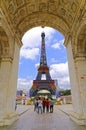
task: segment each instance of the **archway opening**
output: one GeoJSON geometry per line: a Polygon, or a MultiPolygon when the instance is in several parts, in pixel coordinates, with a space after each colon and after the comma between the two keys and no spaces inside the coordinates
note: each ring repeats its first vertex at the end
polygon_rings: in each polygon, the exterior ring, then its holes
{"type": "MultiPolygon", "coordinates": [[[[33,28],[27,32],[25,34],[22,39],[23,45],[20,52],[20,61],[19,68],[18,83],[17,87],[20,91],[21,89],[24,90],[29,96],[29,89],[31,88],[33,80],[36,78],[37,72],[37,67],[39,66],[40,58],[40,54],[41,38],[41,34],[44,30],[46,37],[45,41],[46,47],[46,52],[47,60],[50,70],[51,77],[56,81],[55,83],[59,92],[60,90],[62,95],[62,91],[67,90],[65,89],[70,89],[70,85],[68,69],[68,64],[67,60],[66,49],[64,45],[64,37],[61,33],[54,29],[49,27],[42,28],[40,27],[35,27],[37,28],[33,28]]],[[[58,92],[57,91],[57,96],[61,95],[58,92]]],[[[44,76],[43,77],[44,79],[44,76]]]]}

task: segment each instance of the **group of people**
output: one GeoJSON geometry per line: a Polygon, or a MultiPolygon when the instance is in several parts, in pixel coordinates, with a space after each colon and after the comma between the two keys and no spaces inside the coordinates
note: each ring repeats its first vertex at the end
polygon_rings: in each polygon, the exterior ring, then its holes
{"type": "Polygon", "coordinates": [[[44,99],[39,98],[37,99],[35,99],[34,104],[34,111],[37,111],[37,113],[42,113],[40,114],[47,112],[45,113],[51,112],[49,113],[53,113],[53,111],[54,104],[53,100],[46,98],[48,99],[42,98],[44,99]]]}

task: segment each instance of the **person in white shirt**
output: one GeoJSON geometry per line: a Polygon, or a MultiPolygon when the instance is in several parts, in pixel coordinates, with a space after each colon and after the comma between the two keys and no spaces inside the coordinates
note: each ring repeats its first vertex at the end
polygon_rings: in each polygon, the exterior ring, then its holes
{"type": "Polygon", "coordinates": [[[42,102],[39,98],[38,103],[38,114],[41,112],[42,115],[42,102]]]}

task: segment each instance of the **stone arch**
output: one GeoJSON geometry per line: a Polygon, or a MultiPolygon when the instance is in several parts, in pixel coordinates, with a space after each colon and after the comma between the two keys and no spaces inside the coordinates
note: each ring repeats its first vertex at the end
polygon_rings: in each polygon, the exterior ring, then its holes
{"type": "MultiPolygon", "coordinates": [[[[81,56],[86,55],[86,40],[84,30],[84,26],[86,30],[86,21],[82,22],[82,17],[84,12],[85,15],[84,20],[86,17],[86,1],[84,0],[76,0],[78,1],[72,0],[73,1],[67,0],[57,0],[59,1],[53,0],[36,1],[36,0],[31,1],[23,0],[15,0],[17,1],[12,0],[8,1],[1,1],[0,7],[0,15],[4,18],[0,18],[0,24],[3,28],[4,32],[7,37],[9,51],[9,55],[10,52],[15,53],[13,58],[13,62],[12,65],[9,61],[5,63],[3,62],[1,66],[1,77],[0,86],[3,91],[3,98],[0,100],[3,101],[4,95],[8,95],[9,93],[10,97],[9,99],[9,95],[7,100],[8,102],[3,102],[2,109],[3,113],[7,113],[6,118],[2,119],[1,114],[0,117],[1,123],[4,124],[4,122],[8,124],[8,122],[10,123],[15,120],[15,117],[12,118],[12,115],[15,116],[14,113],[11,115],[12,112],[14,112],[13,105],[14,99],[13,95],[15,91],[16,82],[17,76],[17,71],[18,65],[17,67],[18,59],[18,55],[20,47],[18,42],[20,41],[25,32],[29,29],[33,27],[40,26],[49,26],[54,28],[58,30],[64,35],[65,39],[68,37],[69,43],[68,41],[67,48],[69,56],[72,83],[74,83],[73,90],[75,100],[74,102],[78,100],[77,104],[76,105],[76,109],[74,106],[75,112],[72,118],[76,117],[77,118],[73,120],[79,120],[79,125],[81,119],[81,124],[85,124],[86,126],[86,99],[85,101],[86,93],[86,82],[86,57],[84,61],[81,61],[84,59],[81,57],[82,60],[77,61],[75,66],[74,61],[72,54],[72,51],[74,51],[74,56],[81,56]],[[4,111],[4,105],[6,106],[7,104],[7,107],[4,111]],[[75,93],[76,91],[78,96],[75,97],[75,93]],[[4,88],[6,89],[5,93],[3,88],[4,88]],[[77,71],[75,71],[75,67],[76,67],[77,71]],[[66,36],[69,34],[71,36],[66,36]],[[83,109],[82,107],[81,103],[82,105],[83,103],[83,109]],[[73,36],[72,33],[72,29],[73,31],[73,36]],[[9,103],[10,104],[12,105],[10,107],[9,103]],[[14,39],[16,39],[15,41],[14,43],[14,39]],[[15,47],[14,51],[13,47],[15,47]],[[6,70],[7,68],[7,72],[6,74],[6,70]],[[81,98],[81,100],[78,99],[81,98]],[[77,74],[77,79],[76,77],[77,74]]],[[[2,43],[0,46],[0,55],[3,54],[2,47],[3,49],[2,43]]]]}
{"type": "Polygon", "coordinates": [[[69,55],[72,54],[74,55],[70,55],[74,58],[73,59],[71,58],[72,61],[71,62],[69,58],[70,66],[68,66],[74,70],[69,69],[70,71],[70,75],[71,83],[72,95],[74,96],[72,96],[74,108],[74,112],[70,114],[71,119],[75,120],[78,124],[86,124],[86,123],[83,122],[82,119],[85,120],[86,120],[85,112],[86,113],[85,107],[86,103],[85,99],[86,95],[85,91],[86,91],[85,87],[86,81],[86,68],[85,70],[86,62],[86,19],[82,19],[78,24],[77,23],[74,29],[73,27],[73,31],[70,35],[70,36],[69,40],[70,38],[68,45],[70,49],[71,47],[71,52],[70,50],[69,55]],[[76,102],[74,101],[76,98],[76,102]],[[75,115],[75,119],[74,118],[75,115]],[[77,120],[76,118],[77,116],[77,120]],[[80,123],[79,121],[80,119],[80,123]]]}
{"type": "Polygon", "coordinates": [[[84,26],[81,30],[81,31],[78,36],[77,41],[78,44],[77,49],[77,53],[82,53],[83,55],[86,51],[86,25],[84,25],[84,26]]]}
{"type": "Polygon", "coordinates": [[[4,58],[2,57],[8,57],[9,53],[9,41],[8,37],[6,33],[2,27],[0,27],[0,57],[4,58]]]}
{"type": "Polygon", "coordinates": [[[77,31],[75,31],[72,38],[73,38],[72,41],[73,45],[72,45],[74,53],[74,57],[86,57],[86,20],[84,20],[84,22],[83,20],[79,26],[77,26],[77,31]]]}
{"type": "Polygon", "coordinates": [[[79,54],[79,56],[85,56],[86,58],[86,24],[84,25],[83,26],[80,31],[77,37],[77,45],[76,48],[77,46],[76,53],[79,54]]]}
{"type": "Polygon", "coordinates": [[[45,26],[50,27],[51,27],[57,30],[61,33],[62,33],[63,36],[64,34],[64,38],[68,32],[69,34],[70,28],[69,26],[64,19],[64,22],[62,18],[61,20],[61,18],[51,14],[45,13],[41,13],[41,16],[39,12],[38,14],[38,12],[30,16],[28,16],[17,25],[17,34],[20,35],[21,40],[22,38],[22,37],[29,29],[40,26],[43,27],[47,27],[45,26]]]}

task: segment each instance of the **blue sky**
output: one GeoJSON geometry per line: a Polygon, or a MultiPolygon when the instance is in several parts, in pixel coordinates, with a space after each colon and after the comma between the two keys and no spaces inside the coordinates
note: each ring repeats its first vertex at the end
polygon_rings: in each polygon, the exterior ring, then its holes
{"type": "Polygon", "coordinates": [[[64,41],[64,37],[61,33],[54,29],[49,27],[42,28],[40,27],[36,27],[26,32],[22,38],[22,40],[23,46],[21,47],[20,54],[19,68],[18,75],[18,79],[17,88],[20,89],[24,89],[29,90],[32,84],[32,82],[36,77],[38,70],[37,72],[37,68],[39,64],[40,60],[40,56],[41,40],[41,33],[44,32],[45,32],[45,41],[46,51],[47,63],[50,69],[50,74],[52,78],[53,79],[57,79],[58,81],[58,86],[63,89],[69,89],[70,87],[69,75],[68,68],[68,63],[67,59],[66,50],[65,46],[63,45],[64,41]]]}

